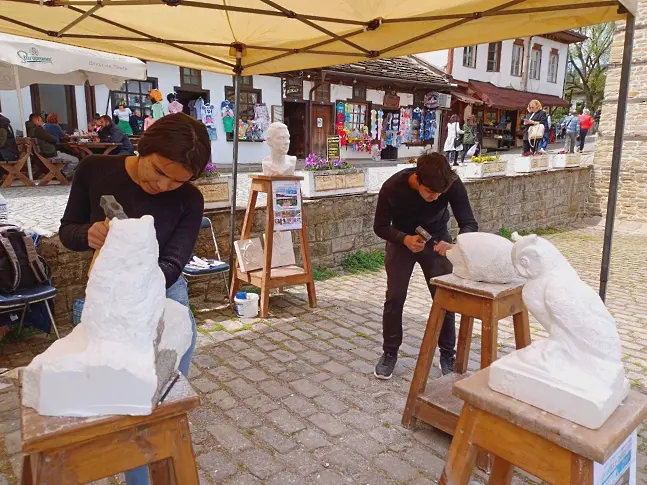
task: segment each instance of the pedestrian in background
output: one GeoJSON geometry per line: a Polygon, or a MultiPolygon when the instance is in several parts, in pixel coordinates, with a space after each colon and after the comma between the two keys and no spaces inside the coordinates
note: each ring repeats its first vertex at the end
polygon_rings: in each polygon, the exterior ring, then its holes
{"type": "Polygon", "coordinates": [[[571,108],[568,116],[562,121],[562,128],[565,134],[565,148],[560,152],[561,154],[574,153],[576,143],[576,139],[580,131],[580,122],[575,108],[571,108]]]}
{"type": "Polygon", "coordinates": [[[544,123],[545,128],[544,135],[539,144],[539,150],[538,150],[540,154],[545,154],[545,151],[549,143],[550,139],[550,130],[552,122],[551,121],[550,111],[548,107],[544,107],[544,111],[546,116],[544,123]]]}
{"type": "Polygon", "coordinates": [[[536,152],[543,137],[538,139],[530,139],[530,128],[534,125],[543,124],[545,129],[546,123],[546,114],[542,109],[541,103],[537,100],[533,98],[528,105],[527,110],[528,113],[523,122],[524,126],[523,139],[523,152],[522,156],[530,156],[536,152]]]}
{"type": "Polygon", "coordinates": [[[450,165],[458,166],[458,153],[463,151],[463,140],[461,135],[463,135],[464,131],[460,129],[459,118],[456,114],[451,116],[447,126],[447,136],[444,147],[445,154],[450,165]]]}
{"type": "Polygon", "coordinates": [[[461,163],[464,163],[466,154],[474,145],[478,141],[477,132],[477,127],[475,115],[471,115],[466,118],[463,128],[464,135],[463,136],[463,149],[461,163]]]}
{"type": "Polygon", "coordinates": [[[580,137],[579,152],[583,152],[586,137],[589,131],[593,127],[594,121],[590,114],[589,108],[584,108],[582,113],[579,117],[580,126],[579,135],[580,137]]]}

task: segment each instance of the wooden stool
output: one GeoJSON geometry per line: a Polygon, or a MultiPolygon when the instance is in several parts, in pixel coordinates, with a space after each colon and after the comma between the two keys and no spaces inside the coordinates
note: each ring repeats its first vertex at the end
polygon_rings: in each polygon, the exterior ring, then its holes
{"type": "Polygon", "coordinates": [[[314,309],[317,305],[315,287],[310,259],[307,230],[303,207],[302,205],[301,214],[302,226],[299,231],[301,254],[304,267],[290,266],[271,268],[274,228],[274,210],[272,204],[272,181],[301,181],[304,177],[286,176],[276,176],[248,175],[252,179],[250,196],[241,234],[241,240],[250,239],[258,193],[267,193],[265,240],[263,268],[255,271],[241,272],[235,262],[229,300],[233,301],[242,281],[255,286],[261,288],[260,305],[260,317],[267,318],[269,311],[269,296],[271,288],[277,288],[281,289],[287,286],[305,284],[307,288],[309,306],[314,309]]]}
{"type": "Polygon", "coordinates": [[[498,342],[498,321],[509,316],[513,316],[516,348],[520,349],[530,344],[530,333],[528,313],[522,299],[523,282],[504,284],[494,284],[475,282],[450,274],[431,279],[431,284],[436,286],[436,291],[419,354],[401,424],[407,429],[413,418],[417,418],[449,434],[453,434],[463,403],[452,396],[451,391],[454,384],[465,376],[469,359],[474,317],[482,321],[481,349],[481,368],[486,368],[497,358],[498,342]],[[425,393],[431,366],[446,312],[453,312],[461,314],[458,338],[455,372],[433,381],[430,391],[425,393]]]}
{"type": "Polygon", "coordinates": [[[163,402],[149,416],[108,416],[89,418],[70,418],[41,416],[33,409],[23,405],[21,411],[22,445],[24,455],[22,485],[73,485],[84,484],[144,465],[149,465],[153,485],[198,485],[198,475],[193,452],[187,412],[199,406],[199,398],[185,378],[181,377],[175,384],[163,402]]]}
{"type": "Polygon", "coordinates": [[[451,445],[440,484],[451,485],[467,485],[473,470],[478,449],[483,449],[495,455],[494,465],[488,484],[493,485],[510,484],[514,465],[551,484],[593,485],[593,462],[605,463],[610,457],[647,416],[647,397],[633,391],[599,430],[591,430],[494,391],[488,387],[489,370],[483,370],[456,384],[453,392],[465,402],[454,438],[451,445]]]}

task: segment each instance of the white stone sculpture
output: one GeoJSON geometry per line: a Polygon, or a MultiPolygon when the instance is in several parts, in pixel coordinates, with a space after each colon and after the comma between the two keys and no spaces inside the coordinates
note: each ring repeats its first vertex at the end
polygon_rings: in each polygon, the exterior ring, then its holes
{"type": "Polygon", "coordinates": [[[261,242],[259,238],[253,238],[255,239],[240,240],[234,242],[237,257],[237,261],[240,269],[243,272],[247,272],[257,270],[263,268],[263,250],[261,242]]]}
{"type": "Polygon", "coordinates": [[[507,239],[494,234],[478,232],[465,233],[458,236],[456,244],[446,253],[453,266],[453,273],[460,277],[474,281],[504,284],[520,279],[513,266],[511,255],[513,244],[507,239]]]}
{"type": "Polygon", "coordinates": [[[267,176],[293,176],[295,171],[296,161],[296,156],[287,156],[290,144],[290,135],[286,125],[279,122],[274,122],[269,127],[266,134],[266,140],[272,154],[262,160],[263,174],[267,176]]]}
{"type": "Polygon", "coordinates": [[[152,216],[145,216],[140,219],[113,219],[104,245],[92,269],[86,291],[86,298],[80,324],[66,337],[56,341],[43,353],[34,358],[24,371],[23,386],[24,403],[43,415],[80,417],[118,414],[139,415],[150,414],[178,367],[180,360],[190,346],[193,333],[187,307],[165,297],[165,278],[158,264],[158,245],[152,216]]]}
{"type": "MultiPolygon", "coordinates": [[[[288,266],[296,264],[292,235],[291,231],[279,231],[274,232],[272,254],[272,268],[288,266]]],[[[264,240],[266,244],[267,239],[264,234],[264,240]]]]}
{"type": "Polygon", "coordinates": [[[521,276],[528,279],[523,291],[523,299],[530,312],[548,332],[548,338],[536,341],[526,348],[513,352],[491,364],[489,384],[492,389],[588,428],[599,429],[628,394],[629,386],[621,359],[621,345],[614,320],[595,291],[583,282],[561,253],[548,241],[535,235],[516,239],[512,252],[514,266],[521,276]]]}

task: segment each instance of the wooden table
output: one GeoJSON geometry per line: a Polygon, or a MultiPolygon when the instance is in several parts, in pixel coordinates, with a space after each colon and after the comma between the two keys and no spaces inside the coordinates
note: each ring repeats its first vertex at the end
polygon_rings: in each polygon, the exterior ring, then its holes
{"type": "Polygon", "coordinates": [[[81,155],[80,158],[82,159],[86,156],[95,154],[95,150],[103,150],[102,154],[107,155],[122,145],[119,143],[113,143],[91,142],[68,142],[66,143],[61,143],[67,146],[71,149],[77,151],[81,155]]]}
{"type": "Polygon", "coordinates": [[[523,280],[506,284],[495,284],[471,281],[450,274],[431,279],[430,283],[437,287],[419,354],[401,424],[407,429],[414,419],[419,419],[449,434],[453,434],[463,405],[462,401],[453,397],[451,391],[454,384],[466,377],[471,343],[474,318],[481,320],[481,368],[486,368],[497,358],[498,348],[498,321],[509,316],[513,316],[516,348],[520,349],[531,343],[528,313],[522,299],[523,280]],[[429,391],[427,387],[430,370],[446,312],[453,312],[461,314],[456,355],[455,372],[429,382],[429,391]]]}
{"type": "Polygon", "coordinates": [[[105,416],[86,418],[49,417],[40,415],[33,409],[22,405],[21,418],[23,461],[23,474],[21,485],[81,485],[144,465],[149,465],[153,485],[198,485],[198,476],[192,446],[187,413],[200,406],[199,398],[183,375],[175,384],[163,402],[149,416],[105,416]]]}
{"type": "Polygon", "coordinates": [[[599,430],[593,430],[579,425],[489,389],[489,368],[460,381],[454,386],[453,393],[465,402],[449,452],[440,484],[449,485],[467,485],[473,470],[479,448],[495,455],[492,472],[488,484],[493,485],[507,485],[511,483],[514,465],[551,484],[584,485],[593,485],[594,462],[605,463],[647,416],[647,397],[633,390],[599,430]]]}

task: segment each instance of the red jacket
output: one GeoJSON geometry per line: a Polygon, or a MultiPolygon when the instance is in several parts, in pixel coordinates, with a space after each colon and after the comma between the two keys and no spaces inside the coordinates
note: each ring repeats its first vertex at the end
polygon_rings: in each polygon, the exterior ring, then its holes
{"type": "Polygon", "coordinates": [[[585,114],[582,114],[578,116],[580,123],[580,127],[582,130],[587,129],[587,130],[591,128],[592,127],[594,122],[593,118],[589,115],[585,114]]]}

